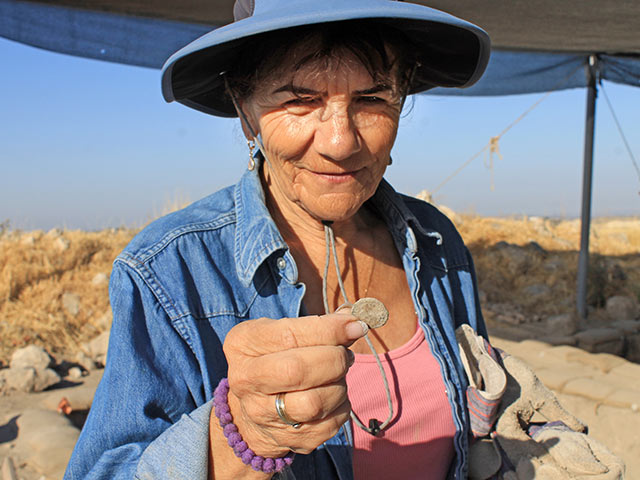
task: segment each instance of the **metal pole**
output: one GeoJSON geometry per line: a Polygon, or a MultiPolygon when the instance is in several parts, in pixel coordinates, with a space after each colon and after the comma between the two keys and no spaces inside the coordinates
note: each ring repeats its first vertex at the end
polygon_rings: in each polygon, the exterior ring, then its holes
{"type": "Polygon", "coordinates": [[[595,113],[597,90],[598,58],[594,55],[590,55],[587,70],[587,100],[585,134],[582,197],[581,230],[581,236],[578,266],[577,291],[577,310],[579,317],[583,319],[587,319],[587,282],[589,251],[589,238],[591,214],[593,159],[594,134],[595,130],[595,113]]]}

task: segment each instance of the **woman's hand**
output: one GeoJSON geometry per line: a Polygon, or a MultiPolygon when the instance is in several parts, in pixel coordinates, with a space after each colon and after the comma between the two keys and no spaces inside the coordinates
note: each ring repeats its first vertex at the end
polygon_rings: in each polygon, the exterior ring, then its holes
{"type": "Polygon", "coordinates": [[[243,322],[229,332],[223,344],[229,367],[228,374],[230,386],[228,401],[234,421],[247,444],[256,454],[268,457],[280,457],[291,451],[307,454],[336,434],[342,425],[348,420],[351,408],[347,395],[345,376],[354,359],[353,354],[347,347],[366,333],[366,326],[349,313],[337,313],[328,315],[275,320],[261,319],[243,322]],[[275,400],[278,393],[282,393],[288,417],[302,424],[298,429],[283,422],[276,413],[275,400]]]}

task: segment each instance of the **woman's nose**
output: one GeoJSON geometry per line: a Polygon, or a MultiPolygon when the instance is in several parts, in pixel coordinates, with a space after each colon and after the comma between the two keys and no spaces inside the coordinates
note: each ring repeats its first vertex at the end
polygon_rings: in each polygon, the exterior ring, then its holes
{"type": "Polygon", "coordinates": [[[314,143],[317,152],[324,156],[337,161],[346,159],[361,149],[361,140],[359,133],[349,112],[348,105],[327,105],[324,111],[314,137],[314,143]]]}

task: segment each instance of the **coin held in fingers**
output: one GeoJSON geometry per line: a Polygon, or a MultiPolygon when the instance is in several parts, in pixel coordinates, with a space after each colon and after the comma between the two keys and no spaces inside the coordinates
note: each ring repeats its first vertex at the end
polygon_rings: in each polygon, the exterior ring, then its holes
{"type": "Polygon", "coordinates": [[[378,328],[386,324],[389,316],[389,312],[380,300],[373,298],[366,297],[360,299],[353,304],[351,313],[360,320],[366,323],[372,329],[378,328]]]}

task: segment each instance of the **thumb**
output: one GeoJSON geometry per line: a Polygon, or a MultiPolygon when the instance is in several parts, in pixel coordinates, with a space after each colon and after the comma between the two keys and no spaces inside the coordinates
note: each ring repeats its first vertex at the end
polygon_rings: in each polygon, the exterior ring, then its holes
{"type": "Polygon", "coordinates": [[[566,410],[559,402],[554,394],[541,382],[533,371],[525,362],[511,355],[505,355],[503,358],[503,364],[510,375],[517,381],[520,386],[522,399],[531,404],[532,408],[541,414],[549,421],[561,421],[574,431],[583,432],[587,429],[586,425],[566,410]]]}

